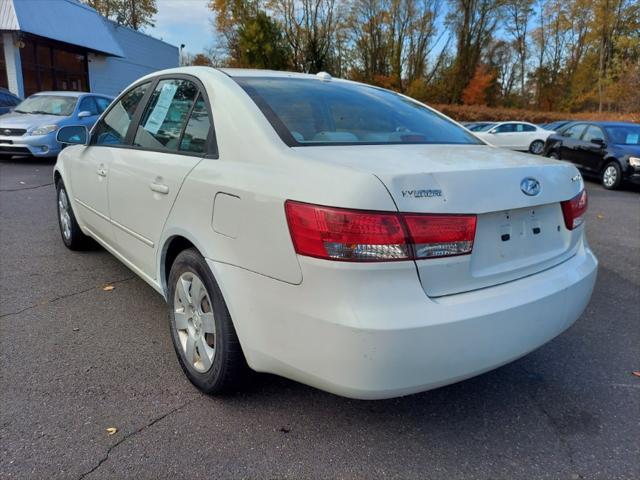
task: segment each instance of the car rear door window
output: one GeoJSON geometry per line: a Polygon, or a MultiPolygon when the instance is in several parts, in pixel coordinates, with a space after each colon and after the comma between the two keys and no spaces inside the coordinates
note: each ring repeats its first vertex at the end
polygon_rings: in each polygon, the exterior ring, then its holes
{"type": "Polygon", "coordinates": [[[587,127],[582,139],[586,142],[590,142],[597,139],[604,140],[604,134],[602,130],[598,127],[593,125],[587,127]]]}
{"type": "Polygon", "coordinates": [[[119,145],[124,143],[126,135],[134,115],[140,103],[150,86],[150,81],[134,88],[127,93],[116,103],[96,126],[95,130],[92,136],[92,145],[119,145]]]}
{"type": "Polygon", "coordinates": [[[536,129],[533,125],[523,124],[519,124],[519,130],[517,131],[526,132],[532,132],[536,131],[536,129]]]}
{"type": "Polygon", "coordinates": [[[168,79],[159,81],[153,92],[136,132],[133,146],[154,150],[178,150],[181,134],[193,105],[198,95],[198,87],[191,81],[179,79],[168,79]]]}
{"type": "Polygon", "coordinates": [[[205,99],[199,95],[193,108],[180,143],[180,151],[195,153],[206,153],[207,149],[207,140],[211,125],[208,111],[205,99]]]}

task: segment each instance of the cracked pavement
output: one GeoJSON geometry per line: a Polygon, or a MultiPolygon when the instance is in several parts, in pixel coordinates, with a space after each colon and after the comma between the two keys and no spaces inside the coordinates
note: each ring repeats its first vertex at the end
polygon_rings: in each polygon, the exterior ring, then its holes
{"type": "Polygon", "coordinates": [[[573,327],[558,338],[517,362],[473,379],[430,392],[392,400],[369,402],[344,399],[275,376],[255,374],[245,392],[226,398],[206,397],[195,390],[182,374],[171,345],[165,306],[161,297],[100,247],[83,253],[66,251],[59,237],[50,162],[17,159],[0,162],[0,478],[94,479],[105,478],[337,478],[626,479],[640,479],[640,379],[630,373],[640,367],[640,194],[636,191],[609,192],[589,181],[588,238],[601,263],[598,281],[591,304],[573,327]],[[117,427],[117,434],[107,435],[107,427],[117,427]],[[104,284],[113,284],[114,291],[102,291],[104,284]]]}

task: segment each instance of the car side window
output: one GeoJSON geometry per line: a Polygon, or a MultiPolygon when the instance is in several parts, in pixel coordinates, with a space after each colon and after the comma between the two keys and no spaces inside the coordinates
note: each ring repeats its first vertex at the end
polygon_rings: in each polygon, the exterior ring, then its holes
{"type": "Polygon", "coordinates": [[[206,153],[207,149],[207,140],[210,130],[211,124],[207,107],[206,102],[203,97],[199,95],[194,106],[191,114],[186,126],[180,145],[180,151],[195,153],[206,153]]]}
{"type": "Polygon", "coordinates": [[[181,135],[192,107],[199,93],[198,88],[192,81],[180,79],[168,79],[159,81],[153,92],[139,125],[133,142],[134,146],[155,150],[178,150],[181,135]]]}
{"type": "Polygon", "coordinates": [[[496,128],[496,133],[512,133],[514,130],[514,125],[512,124],[502,124],[496,128]]]}
{"type": "Polygon", "coordinates": [[[92,145],[119,145],[123,144],[132,119],[140,102],[150,86],[150,81],[134,88],[124,95],[109,111],[96,126],[92,136],[92,145]]]}
{"type": "Polygon", "coordinates": [[[536,131],[536,128],[534,126],[525,124],[520,124],[520,125],[522,129],[518,131],[528,132],[532,132],[536,131]]]}
{"type": "Polygon", "coordinates": [[[579,124],[570,127],[563,132],[561,136],[574,139],[579,139],[582,133],[585,128],[585,124],[579,124]]]}
{"type": "Polygon", "coordinates": [[[107,109],[111,102],[107,98],[101,97],[94,97],[98,108],[98,112],[101,114],[102,113],[107,109]]]}
{"type": "Polygon", "coordinates": [[[604,134],[602,130],[598,127],[593,125],[587,127],[582,139],[586,142],[590,142],[595,139],[604,140],[604,134]]]}
{"type": "Polygon", "coordinates": [[[88,96],[82,99],[78,108],[78,112],[86,111],[90,112],[92,116],[98,115],[98,108],[95,101],[93,97],[88,96]]]}

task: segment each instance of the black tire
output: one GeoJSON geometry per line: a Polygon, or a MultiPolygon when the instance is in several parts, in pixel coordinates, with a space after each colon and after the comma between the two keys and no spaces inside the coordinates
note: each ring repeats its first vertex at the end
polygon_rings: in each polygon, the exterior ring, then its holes
{"type": "Polygon", "coordinates": [[[530,145],[529,149],[529,153],[533,154],[538,155],[542,154],[544,147],[544,142],[541,140],[534,140],[530,145]]]}
{"type": "Polygon", "coordinates": [[[84,250],[90,245],[91,241],[81,230],[78,224],[74,213],[68,198],[65,186],[61,179],[56,185],[56,199],[59,228],[64,245],[71,250],[84,250]],[[60,211],[64,209],[66,199],[66,211],[68,215],[66,218],[68,228],[63,227],[63,215],[60,211]]]}
{"type": "Polygon", "coordinates": [[[604,188],[611,190],[617,189],[621,186],[622,182],[622,172],[620,167],[618,163],[614,161],[610,161],[605,167],[602,172],[602,177],[601,182],[604,188]]]}
{"type": "MultiPolygon", "coordinates": [[[[223,394],[232,392],[242,386],[249,370],[227,307],[217,283],[203,257],[194,249],[186,249],[179,254],[172,265],[168,280],[168,290],[169,318],[171,337],[181,368],[192,383],[203,392],[209,394],[223,394]],[[187,359],[187,348],[182,342],[188,342],[191,337],[190,332],[196,332],[194,316],[186,320],[190,329],[178,329],[176,317],[177,311],[185,308],[176,294],[179,280],[195,276],[201,281],[207,296],[198,302],[193,302],[204,317],[207,304],[214,317],[214,334],[202,333],[202,340],[207,342],[207,347],[214,347],[213,360],[206,371],[199,370],[193,359],[187,359]]],[[[192,349],[198,359],[202,354],[197,346],[192,349]]],[[[188,287],[188,295],[191,297],[193,282],[188,287]]],[[[205,331],[204,322],[201,322],[201,332],[205,331]]],[[[203,368],[202,360],[196,362],[203,368]]],[[[190,314],[183,314],[182,322],[185,322],[184,317],[190,314]]]]}

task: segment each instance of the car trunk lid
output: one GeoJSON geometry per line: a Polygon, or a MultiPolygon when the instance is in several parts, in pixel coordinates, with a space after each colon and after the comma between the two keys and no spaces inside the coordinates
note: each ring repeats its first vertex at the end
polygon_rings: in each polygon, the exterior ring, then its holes
{"type": "Polygon", "coordinates": [[[473,290],[511,281],[544,270],[560,263],[574,255],[578,247],[582,228],[570,231],[565,227],[560,202],[575,197],[583,187],[582,179],[575,168],[568,164],[532,155],[515,153],[487,146],[400,145],[396,146],[304,147],[297,149],[311,158],[349,166],[354,169],[371,171],[384,185],[401,212],[445,214],[477,214],[476,234],[472,253],[468,255],[417,260],[416,264],[422,285],[427,295],[436,297],[473,290]],[[524,179],[536,179],[541,189],[536,195],[526,195],[520,186],[524,179]]]}

